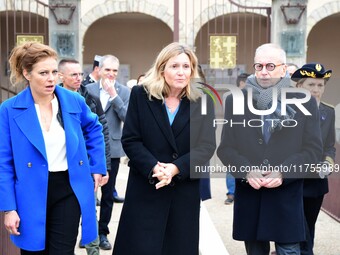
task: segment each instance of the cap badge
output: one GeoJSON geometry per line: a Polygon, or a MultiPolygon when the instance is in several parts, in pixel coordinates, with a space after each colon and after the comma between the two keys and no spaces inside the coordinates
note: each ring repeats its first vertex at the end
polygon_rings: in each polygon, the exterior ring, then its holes
{"type": "Polygon", "coordinates": [[[318,72],[320,72],[322,68],[320,64],[316,64],[316,66],[315,67],[318,72]]]}

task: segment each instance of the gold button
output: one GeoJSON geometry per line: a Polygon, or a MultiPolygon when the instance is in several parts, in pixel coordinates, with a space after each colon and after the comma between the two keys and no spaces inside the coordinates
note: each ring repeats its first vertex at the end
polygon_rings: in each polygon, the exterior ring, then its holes
{"type": "Polygon", "coordinates": [[[81,160],[80,162],[79,160],[79,165],[83,165],[84,162],[81,160]]]}
{"type": "Polygon", "coordinates": [[[32,163],[30,162],[28,162],[27,165],[30,169],[32,167],[32,163]]]}

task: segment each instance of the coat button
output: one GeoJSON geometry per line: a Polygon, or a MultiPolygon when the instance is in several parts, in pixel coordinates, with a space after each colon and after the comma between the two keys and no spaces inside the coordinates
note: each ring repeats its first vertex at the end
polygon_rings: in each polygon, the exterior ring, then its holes
{"type": "Polygon", "coordinates": [[[32,167],[32,163],[30,162],[28,162],[27,165],[27,167],[31,168],[32,167]]]}
{"type": "Polygon", "coordinates": [[[261,139],[258,139],[258,143],[261,144],[263,144],[263,139],[259,138],[261,139]]]}
{"type": "Polygon", "coordinates": [[[269,160],[268,159],[264,159],[263,162],[263,164],[268,164],[269,162],[269,160]]]}
{"type": "Polygon", "coordinates": [[[81,160],[80,162],[79,160],[79,165],[82,166],[84,162],[81,160]]]}
{"type": "Polygon", "coordinates": [[[178,158],[178,154],[177,153],[173,153],[172,156],[173,159],[177,159],[178,158]]]}

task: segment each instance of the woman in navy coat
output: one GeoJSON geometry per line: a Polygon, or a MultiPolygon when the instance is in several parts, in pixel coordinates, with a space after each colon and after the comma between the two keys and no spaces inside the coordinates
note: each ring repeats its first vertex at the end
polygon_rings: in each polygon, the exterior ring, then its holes
{"type": "Polygon", "coordinates": [[[190,82],[191,78],[198,77],[197,70],[197,59],[192,50],[185,46],[178,43],[172,43],[163,49],[159,54],[154,65],[147,74],[142,86],[135,86],[132,90],[122,138],[123,147],[129,159],[130,170],[125,201],[122,211],[114,247],[113,254],[118,255],[166,255],[198,255],[200,198],[199,179],[192,179],[190,171],[196,166],[203,166],[211,157],[215,148],[215,135],[212,123],[214,117],[212,104],[208,103],[208,115],[202,115],[200,95],[190,82]]]}
{"type": "Polygon", "coordinates": [[[303,192],[304,212],[308,228],[307,231],[307,242],[302,243],[302,254],[313,255],[313,251],[315,230],[315,225],[320,211],[324,196],[328,191],[328,180],[326,176],[331,173],[331,170],[334,164],[336,148],[335,147],[335,112],[334,107],[327,104],[321,101],[323,95],[325,90],[325,86],[332,74],[332,70],[326,70],[322,64],[318,63],[307,63],[293,73],[292,78],[296,83],[296,86],[304,88],[309,90],[316,100],[318,104],[320,115],[320,123],[323,146],[323,152],[322,157],[320,160],[318,170],[322,169],[326,171],[319,171],[309,178],[304,180],[303,192]]]}
{"type": "Polygon", "coordinates": [[[94,191],[100,183],[102,176],[106,171],[104,142],[102,132],[102,127],[98,120],[96,115],[92,113],[81,96],[56,85],[57,81],[57,53],[48,46],[37,43],[27,43],[13,49],[10,59],[11,75],[11,80],[14,84],[23,83],[29,84],[22,92],[2,103],[0,110],[0,128],[1,132],[0,147],[0,210],[5,212],[5,227],[11,235],[11,239],[21,250],[21,254],[37,254],[52,255],[57,254],[74,255],[74,249],[77,237],[80,217],[82,214],[82,239],[84,243],[88,243],[97,237],[94,191]]]}

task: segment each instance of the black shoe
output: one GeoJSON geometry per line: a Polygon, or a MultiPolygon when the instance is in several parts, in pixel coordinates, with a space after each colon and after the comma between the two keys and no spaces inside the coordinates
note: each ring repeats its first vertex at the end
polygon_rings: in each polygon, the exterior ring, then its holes
{"type": "Polygon", "coordinates": [[[224,202],[224,204],[228,205],[233,203],[234,199],[234,195],[227,195],[227,198],[224,202]]]}
{"type": "Polygon", "coordinates": [[[114,202],[117,203],[123,203],[125,199],[121,197],[117,196],[114,196],[114,202]]]}
{"type": "Polygon", "coordinates": [[[104,250],[111,250],[112,248],[112,247],[109,241],[108,240],[106,235],[101,235],[99,236],[100,240],[99,247],[104,250]]]}
{"type": "Polygon", "coordinates": [[[79,248],[85,248],[85,246],[86,245],[82,244],[82,240],[80,240],[79,243],[79,248]]]}

